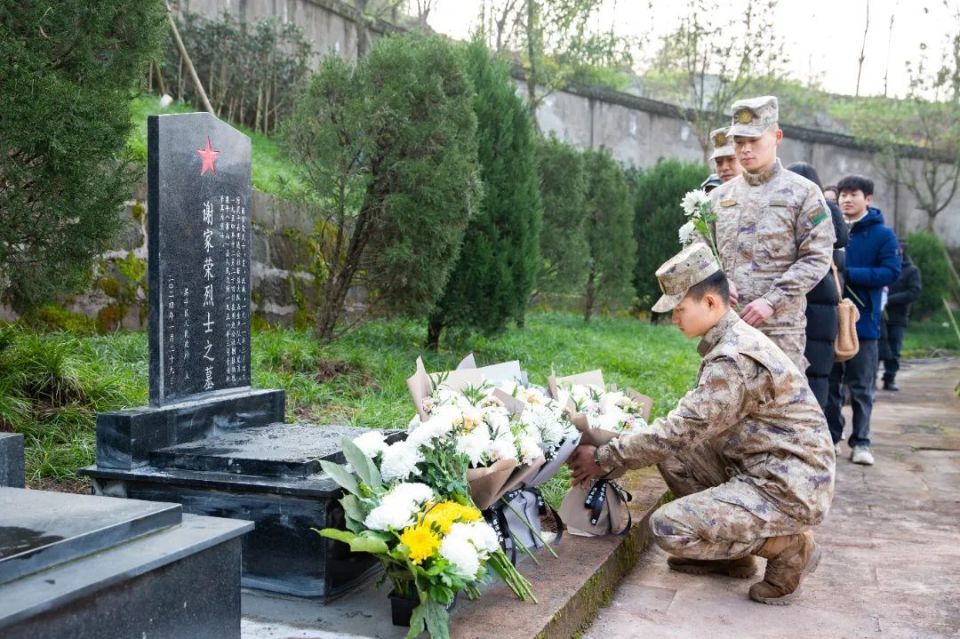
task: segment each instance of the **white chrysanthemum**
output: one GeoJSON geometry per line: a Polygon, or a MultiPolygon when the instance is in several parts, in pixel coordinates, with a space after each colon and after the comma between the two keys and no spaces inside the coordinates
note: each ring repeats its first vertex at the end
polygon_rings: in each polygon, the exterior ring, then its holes
{"type": "Polygon", "coordinates": [[[604,414],[620,412],[620,408],[626,399],[626,397],[624,393],[617,391],[611,391],[602,395],[599,402],[600,406],[600,412],[604,414]]]}
{"type": "Polygon", "coordinates": [[[400,530],[414,523],[417,509],[414,503],[397,500],[385,500],[371,511],[364,520],[364,525],[369,529],[385,531],[390,529],[400,530]]]}
{"type": "Polygon", "coordinates": [[[353,439],[353,443],[365,454],[372,459],[385,451],[388,446],[381,431],[370,431],[353,439]]]}
{"type": "Polygon", "coordinates": [[[406,482],[395,485],[384,497],[382,503],[389,501],[412,504],[418,507],[434,497],[433,490],[426,484],[415,482],[406,482]]]}
{"type": "Polygon", "coordinates": [[[481,465],[484,456],[490,444],[490,438],[488,429],[483,424],[470,432],[464,434],[457,438],[456,446],[458,451],[466,455],[469,459],[472,466],[477,466],[481,465]]]}
{"type": "Polygon", "coordinates": [[[702,206],[710,201],[709,196],[702,190],[698,189],[689,192],[684,196],[681,205],[686,216],[699,216],[702,206]]]}
{"type": "Polygon", "coordinates": [[[543,456],[544,454],[539,442],[538,438],[528,435],[526,435],[520,438],[519,445],[520,461],[523,463],[529,463],[543,456]]]}
{"type": "Polygon", "coordinates": [[[480,559],[479,554],[470,540],[469,531],[455,531],[460,524],[454,524],[450,533],[443,540],[440,547],[440,554],[451,563],[458,574],[467,577],[475,577],[480,567],[480,559]]]}
{"type": "Polygon", "coordinates": [[[592,415],[589,418],[589,424],[591,428],[597,428],[605,430],[618,431],[624,417],[620,412],[606,414],[592,415]]]}
{"type": "Polygon", "coordinates": [[[433,498],[434,494],[429,486],[419,483],[401,483],[392,488],[383,498],[378,506],[371,510],[364,521],[364,525],[371,529],[385,531],[389,529],[399,530],[414,523],[416,515],[423,503],[433,498]]]}
{"type": "Polygon", "coordinates": [[[484,411],[484,420],[487,424],[491,432],[496,433],[503,433],[509,431],[509,424],[510,420],[509,415],[505,409],[501,407],[492,407],[484,411]]]}
{"type": "Polygon", "coordinates": [[[489,458],[493,461],[497,461],[503,459],[517,459],[517,449],[512,434],[508,432],[498,437],[491,442],[487,450],[489,458]]]}
{"type": "Polygon", "coordinates": [[[423,461],[423,457],[417,447],[410,442],[404,441],[390,445],[384,450],[380,470],[384,481],[389,482],[399,479],[404,480],[415,472],[417,464],[423,461]]]}
{"type": "Polygon", "coordinates": [[[687,245],[691,242],[693,231],[694,233],[695,228],[692,222],[688,221],[678,229],[678,233],[679,243],[683,246],[687,245]]]}
{"type": "Polygon", "coordinates": [[[454,526],[466,526],[469,528],[468,537],[471,543],[480,554],[482,558],[486,558],[489,554],[497,551],[500,547],[499,541],[496,532],[485,522],[478,521],[467,524],[454,524],[454,526]]]}

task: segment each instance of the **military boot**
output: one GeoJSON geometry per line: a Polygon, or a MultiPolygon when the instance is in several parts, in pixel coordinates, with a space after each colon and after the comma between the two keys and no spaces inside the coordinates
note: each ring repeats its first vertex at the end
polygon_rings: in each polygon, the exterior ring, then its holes
{"type": "Polygon", "coordinates": [[[669,568],[676,571],[690,574],[701,575],[711,573],[724,574],[733,578],[745,579],[753,576],[756,572],[756,563],[752,554],[741,558],[726,560],[699,560],[670,556],[667,561],[669,568]]]}
{"type": "Polygon", "coordinates": [[[809,531],[801,534],[769,538],[756,554],[768,560],[763,581],[753,584],[749,591],[750,598],[761,603],[776,605],[786,605],[799,594],[799,588],[803,575],[814,571],[819,563],[822,552],[809,531]]]}

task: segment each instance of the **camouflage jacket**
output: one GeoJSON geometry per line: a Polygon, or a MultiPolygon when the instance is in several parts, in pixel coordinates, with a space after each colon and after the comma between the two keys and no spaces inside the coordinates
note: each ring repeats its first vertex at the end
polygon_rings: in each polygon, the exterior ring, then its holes
{"type": "Polygon", "coordinates": [[[685,453],[705,444],[715,450],[725,466],[725,474],[755,487],[740,505],[766,520],[771,505],[787,515],[812,525],[821,522],[832,501],[835,466],[835,454],[825,418],[803,375],[767,337],[744,322],[731,310],[702,339],[698,349],[703,358],[695,388],[686,394],[668,415],[653,422],[645,432],[622,436],[597,450],[597,459],[605,472],[624,467],[633,468],[648,466],[685,453]],[[757,503],[749,503],[755,492],[764,497],[757,503]]]}
{"type": "Polygon", "coordinates": [[[759,328],[766,333],[803,333],[805,328],[806,294],[824,277],[830,267],[835,236],[830,214],[820,191],[815,184],[783,168],[778,159],[773,169],[759,174],[744,174],[714,189],[710,195],[714,211],[717,215],[714,232],[724,271],[736,286],[740,307],[762,297],[774,308],[774,314],[759,328]]]}

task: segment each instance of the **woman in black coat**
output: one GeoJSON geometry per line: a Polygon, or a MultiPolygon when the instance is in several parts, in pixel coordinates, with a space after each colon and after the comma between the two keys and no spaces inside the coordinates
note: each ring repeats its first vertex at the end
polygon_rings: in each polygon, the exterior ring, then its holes
{"type": "MultiPolygon", "coordinates": [[[[834,348],[839,322],[837,309],[840,298],[832,270],[807,294],[806,321],[806,344],[805,355],[809,363],[806,373],[809,385],[821,407],[826,405],[828,390],[828,378],[834,363],[834,348]]],[[[836,235],[833,254],[833,261],[840,275],[841,287],[843,283],[842,275],[845,265],[845,254],[844,249],[848,240],[848,228],[836,203],[827,201],[836,235]]],[[[787,169],[808,179],[822,188],[818,174],[812,166],[802,161],[789,165],[787,169]]]]}

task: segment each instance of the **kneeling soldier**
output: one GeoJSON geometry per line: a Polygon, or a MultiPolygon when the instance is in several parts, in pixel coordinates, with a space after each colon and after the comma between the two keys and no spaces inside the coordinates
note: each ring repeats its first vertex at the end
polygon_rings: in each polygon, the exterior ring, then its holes
{"type": "Polygon", "coordinates": [[[794,597],[804,574],[815,570],[821,554],[810,529],[822,521],[832,501],[835,466],[834,450],[825,419],[801,371],[771,340],[739,318],[728,306],[728,282],[711,252],[704,244],[694,243],[664,264],[656,273],[664,293],[653,309],[658,312],[673,311],[673,322],[688,337],[702,337],[698,350],[702,358],[697,384],[666,417],[655,420],[646,432],[623,436],[599,448],[580,446],[571,459],[574,481],[583,482],[622,467],[637,468],[655,464],[677,498],[652,514],[651,527],[656,543],[670,554],[670,568],[689,573],[719,572],[744,579],[755,574],[754,554],[768,559],[764,580],[750,587],[750,598],[763,603],[785,604],[794,597]]]}

